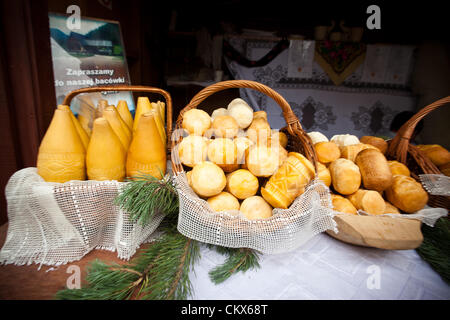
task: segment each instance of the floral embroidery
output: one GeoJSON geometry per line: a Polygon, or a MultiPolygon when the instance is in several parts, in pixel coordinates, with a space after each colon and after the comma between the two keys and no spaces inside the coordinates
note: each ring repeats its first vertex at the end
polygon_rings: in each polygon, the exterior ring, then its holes
{"type": "Polygon", "coordinates": [[[337,117],[334,113],[331,106],[324,106],[321,102],[317,102],[311,97],[309,97],[300,105],[294,102],[289,102],[290,105],[293,111],[297,116],[302,126],[306,131],[317,130],[322,130],[327,131],[329,125],[335,124],[337,117]]]}
{"type": "Polygon", "coordinates": [[[334,42],[326,40],[324,41],[316,41],[316,52],[321,55],[324,60],[332,67],[335,72],[339,74],[343,72],[357,57],[365,53],[366,48],[365,44],[361,43],[341,42],[334,42]]]}
{"type": "Polygon", "coordinates": [[[392,120],[396,113],[388,106],[383,105],[380,101],[378,101],[370,108],[362,106],[359,106],[357,112],[351,112],[351,121],[353,122],[355,130],[367,132],[367,134],[376,135],[390,134],[390,125],[392,120]]]}
{"type": "Polygon", "coordinates": [[[286,78],[287,72],[287,68],[285,68],[281,65],[277,65],[273,70],[270,66],[262,68],[256,68],[253,72],[253,76],[255,77],[255,81],[262,83],[270,87],[272,87],[281,80],[281,79],[286,78]]]}

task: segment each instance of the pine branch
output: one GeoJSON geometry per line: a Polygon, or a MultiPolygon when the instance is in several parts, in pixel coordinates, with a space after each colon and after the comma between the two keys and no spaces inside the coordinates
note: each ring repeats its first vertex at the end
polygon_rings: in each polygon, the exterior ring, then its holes
{"type": "Polygon", "coordinates": [[[159,227],[165,234],[147,248],[141,250],[129,265],[108,265],[99,261],[92,262],[86,278],[88,285],[80,289],[67,289],[59,291],[56,296],[57,299],[158,299],[185,299],[192,294],[192,289],[189,274],[200,255],[198,242],[185,237],[177,231],[178,211],[178,195],[172,178],[166,178],[159,180],[147,174],[132,178],[115,200],[115,203],[131,214],[129,218],[141,224],[147,223],[157,212],[163,212],[167,214],[159,227]]]}
{"type": "Polygon", "coordinates": [[[134,283],[139,280],[140,276],[136,271],[123,266],[115,265],[109,266],[98,260],[96,260],[91,263],[86,280],[89,284],[88,287],[80,289],[65,289],[57,292],[56,299],[67,300],[118,300],[129,299],[135,287],[134,283]]]}
{"type": "Polygon", "coordinates": [[[432,228],[424,224],[422,226],[422,231],[424,239],[420,247],[416,249],[416,250],[423,260],[427,261],[434,270],[439,273],[443,280],[450,284],[450,220],[446,217],[441,217],[432,228]]]}
{"type": "Polygon", "coordinates": [[[188,255],[188,250],[190,245],[193,240],[189,239],[188,239],[185,244],[183,254],[181,257],[179,265],[178,265],[174,280],[167,295],[169,299],[173,298],[179,286],[180,282],[181,279],[183,275],[183,271],[185,270],[185,262],[188,255]]]}
{"type": "Polygon", "coordinates": [[[154,265],[149,274],[149,284],[142,292],[142,299],[161,300],[176,300],[185,299],[192,294],[192,287],[189,277],[189,273],[200,257],[199,242],[185,237],[180,233],[170,234],[170,241],[165,241],[160,243],[159,253],[158,257],[154,260],[154,265]]]}
{"type": "Polygon", "coordinates": [[[210,249],[212,249],[223,255],[230,255],[237,250],[241,250],[239,249],[233,248],[221,246],[217,245],[207,244],[207,247],[210,249]]]}
{"type": "Polygon", "coordinates": [[[153,217],[157,213],[163,213],[167,215],[173,215],[178,212],[178,196],[172,176],[167,176],[160,180],[148,174],[143,174],[137,176],[131,177],[126,180],[128,182],[123,189],[118,195],[115,200],[115,204],[130,214],[130,220],[145,226],[153,217]]]}
{"type": "MultiPolygon", "coordinates": [[[[192,295],[192,287],[189,277],[190,273],[200,256],[199,242],[188,238],[179,233],[177,229],[179,202],[173,178],[169,177],[159,180],[149,175],[143,175],[132,178],[115,200],[115,203],[130,214],[130,219],[144,225],[158,212],[164,212],[166,215],[159,228],[165,234],[147,248],[141,250],[129,265],[109,265],[97,260],[91,263],[86,279],[88,284],[80,289],[66,289],[59,291],[56,295],[56,299],[79,299],[83,300],[118,299],[150,299],[154,300],[185,299],[192,295]]],[[[228,256],[226,262],[210,271],[209,275],[212,281],[217,284],[224,281],[237,272],[259,267],[258,254],[250,249],[237,249],[214,246],[217,251],[228,256]]]]}
{"type": "Polygon", "coordinates": [[[228,256],[225,262],[221,265],[215,268],[209,272],[210,279],[213,283],[218,284],[223,282],[237,272],[245,272],[251,269],[259,268],[260,266],[258,261],[259,257],[256,251],[246,248],[237,249],[221,247],[222,246],[215,246],[217,251],[223,254],[227,254],[228,256]]]}
{"type": "Polygon", "coordinates": [[[192,294],[192,287],[189,277],[189,273],[199,258],[199,242],[189,239],[178,233],[168,233],[149,247],[141,251],[140,255],[135,258],[131,264],[121,266],[116,264],[108,265],[97,260],[92,263],[88,271],[87,279],[88,285],[80,289],[65,289],[58,292],[55,298],[66,300],[108,300],[137,299],[167,300],[172,299],[185,299],[192,294]]]}

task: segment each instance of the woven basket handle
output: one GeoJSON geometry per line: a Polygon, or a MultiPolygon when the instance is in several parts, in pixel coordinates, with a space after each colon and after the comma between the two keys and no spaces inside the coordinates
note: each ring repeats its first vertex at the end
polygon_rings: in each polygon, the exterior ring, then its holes
{"type": "MultiPolygon", "coordinates": [[[[283,112],[283,115],[287,124],[287,129],[290,134],[297,137],[301,140],[304,150],[305,156],[316,166],[317,158],[311,139],[303,129],[298,119],[285,99],[278,93],[269,87],[258,82],[247,80],[230,80],[228,81],[224,81],[213,84],[203,89],[194,96],[186,107],[181,110],[177,120],[176,126],[181,128],[181,124],[183,119],[183,114],[188,111],[195,108],[209,96],[220,91],[233,88],[247,88],[256,90],[272,98],[281,108],[283,112]]],[[[172,140],[172,151],[179,138],[175,136],[172,140]]]]}
{"type": "Polygon", "coordinates": [[[180,116],[179,114],[178,120],[182,120],[182,115],[186,112],[196,107],[208,97],[215,93],[226,89],[237,88],[247,88],[254,89],[260,92],[265,94],[273,99],[281,108],[283,112],[284,117],[288,125],[298,124],[301,128],[299,121],[293,112],[288,103],[282,96],[275,91],[269,87],[263,84],[254,81],[244,80],[230,80],[216,83],[205,88],[195,95],[184,109],[180,111],[180,116]]]}
{"type": "Polygon", "coordinates": [[[401,162],[405,164],[406,160],[411,137],[413,133],[418,122],[422,120],[425,116],[434,110],[450,102],[450,96],[446,97],[436,101],[429,105],[423,108],[419,111],[405,123],[401,127],[389,145],[388,154],[396,159],[401,162]]]}
{"type": "Polygon", "coordinates": [[[172,100],[170,94],[166,91],[159,88],[144,86],[124,86],[108,86],[88,87],[75,90],[66,95],[66,96],[62,104],[70,106],[71,101],[76,95],[84,93],[88,93],[108,91],[128,91],[137,92],[156,93],[161,95],[165,98],[166,102],[166,107],[167,139],[167,145],[170,146],[170,139],[172,128],[172,100]]]}

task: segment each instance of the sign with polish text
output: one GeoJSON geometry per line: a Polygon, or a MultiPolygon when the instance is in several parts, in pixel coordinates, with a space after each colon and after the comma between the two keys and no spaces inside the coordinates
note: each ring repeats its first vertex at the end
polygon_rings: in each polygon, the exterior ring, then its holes
{"type": "MultiPolygon", "coordinates": [[[[82,17],[78,6],[72,6],[67,15],[49,13],[49,21],[51,46],[57,105],[62,103],[64,98],[69,92],[81,88],[95,86],[131,85],[119,22],[82,17]]],[[[131,112],[135,109],[132,92],[113,92],[94,93],[87,95],[80,95],[72,101],[71,109],[76,114],[80,111],[81,105],[96,109],[98,100],[102,99],[107,100],[109,105],[117,105],[119,100],[125,100],[131,112]]]]}

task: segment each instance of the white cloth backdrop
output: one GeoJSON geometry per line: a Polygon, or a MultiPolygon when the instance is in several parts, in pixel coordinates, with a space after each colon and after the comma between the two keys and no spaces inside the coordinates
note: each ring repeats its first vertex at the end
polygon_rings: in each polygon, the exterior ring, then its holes
{"type": "MultiPolygon", "coordinates": [[[[388,129],[394,116],[401,111],[408,110],[414,111],[416,100],[409,91],[412,71],[414,48],[394,46],[387,51],[392,54],[376,55],[370,53],[374,51],[372,46],[368,47],[368,57],[339,87],[333,84],[326,73],[313,58],[314,45],[307,41],[302,45],[294,42],[289,49],[283,51],[266,66],[251,68],[244,67],[236,62],[226,59],[227,66],[235,79],[253,80],[267,85],[282,95],[288,102],[306,131],[319,131],[323,133],[329,138],[335,134],[351,133],[358,136],[369,135],[380,135],[391,137],[395,135],[388,129]],[[372,60],[379,64],[381,59],[385,59],[383,65],[390,66],[393,58],[400,59],[402,68],[397,68],[399,75],[394,82],[387,69],[382,72],[384,76],[377,83],[366,81],[364,77],[372,60]],[[309,72],[292,78],[293,71],[290,65],[294,60],[309,72]],[[294,59],[294,48],[297,55],[302,55],[294,59]],[[369,58],[374,55],[376,59],[369,58]]],[[[271,127],[279,129],[285,125],[281,110],[272,99],[252,89],[240,89],[240,95],[255,109],[267,111],[271,127]]],[[[231,45],[249,59],[258,60],[273,48],[275,42],[263,41],[252,41],[236,38],[229,39],[231,45]]]]}
{"type": "Polygon", "coordinates": [[[224,256],[204,246],[201,251],[202,256],[191,275],[193,286],[193,299],[200,300],[244,300],[248,299],[255,300],[299,300],[314,299],[329,300],[334,299],[345,300],[350,299],[381,300],[450,300],[450,286],[424,261],[420,257],[415,250],[386,250],[356,246],[343,243],[323,233],[313,238],[293,252],[274,255],[262,255],[260,261],[260,269],[250,270],[245,273],[239,272],[221,284],[215,285],[209,279],[208,272],[226,259],[224,256]]]}

